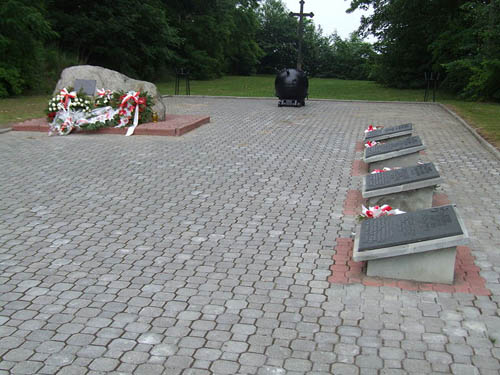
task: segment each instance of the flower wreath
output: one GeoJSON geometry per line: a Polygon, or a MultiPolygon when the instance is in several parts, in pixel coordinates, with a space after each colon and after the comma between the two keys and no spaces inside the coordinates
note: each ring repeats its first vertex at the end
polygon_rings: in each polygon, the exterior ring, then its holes
{"type": "Polygon", "coordinates": [[[77,93],[71,88],[69,90],[65,88],[49,100],[47,109],[45,111],[49,120],[52,121],[59,111],[68,111],[70,110],[75,111],[91,112],[92,98],[86,95],[81,91],[77,93]]]}
{"type": "Polygon", "coordinates": [[[146,92],[130,91],[126,93],[122,91],[113,92],[110,90],[98,89],[96,98],[90,98],[83,93],[70,90],[64,88],[50,100],[46,111],[48,119],[51,123],[49,134],[67,135],[74,130],[95,130],[106,127],[129,127],[126,135],[131,135],[139,124],[152,121],[153,113],[152,108],[154,104],[153,98],[146,92]]]}

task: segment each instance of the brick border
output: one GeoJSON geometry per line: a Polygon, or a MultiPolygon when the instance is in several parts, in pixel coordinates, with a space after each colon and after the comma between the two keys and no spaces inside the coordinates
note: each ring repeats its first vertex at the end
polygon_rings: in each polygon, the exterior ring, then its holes
{"type": "MultiPolygon", "coordinates": [[[[171,115],[167,114],[164,121],[153,123],[145,123],[138,126],[133,135],[175,136],[180,136],[201,126],[210,122],[210,116],[182,115],[171,115]]],[[[49,132],[49,124],[45,118],[38,118],[11,125],[13,131],[30,131],[49,132]]],[[[121,128],[105,128],[94,131],[82,132],[77,134],[118,134],[122,135],[126,134],[127,129],[121,128]]]]}
{"type": "Polygon", "coordinates": [[[360,152],[364,151],[364,142],[362,141],[357,141],[355,145],[355,150],[356,152],[360,152]]]}
{"type": "Polygon", "coordinates": [[[446,205],[450,205],[452,203],[451,202],[446,194],[442,193],[438,193],[434,192],[432,202],[432,206],[434,207],[446,205]]]}
{"type": "Polygon", "coordinates": [[[474,258],[469,247],[463,246],[458,246],[455,267],[455,281],[453,285],[434,283],[426,283],[366,276],[364,272],[365,268],[365,262],[356,262],[352,260],[353,244],[352,238],[337,238],[333,265],[330,267],[332,274],[328,279],[329,282],[339,284],[347,284],[360,283],[366,286],[389,287],[394,287],[405,290],[473,294],[477,296],[487,296],[491,295],[491,291],[485,287],[485,281],[479,274],[480,268],[474,264],[474,258]]]}
{"type": "Polygon", "coordinates": [[[357,190],[348,190],[345,201],[344,200],[343,215],[346,216],[356,216],[361,214],[361,205],[365,204],[365,200],[362,196],[361,191],[357,190]]]}
{"type": "Polygon", "coordinates": [[[368,174],[369,172],[368,163],[363,162],[365,161],[360,160],[356,159],[358,160],[354,160],[351,171],[351,175],[354,176],[363,176],[368,174]]]}
{"type": "MultiPolygon", "coordinates": [[[[394,287],[406,290],[423,291],[431,291],[453,293],[462,293],[473,294],[479,296],[487,296],[491,295],[490,290],[485,287],[485,281],[479,274],[480,268],[476,266],[470,248],[465,246],[458,246],[455,267],[455,281],[453,285],[433,283],[426,283],[366,276],[365,271],[365,262],[356,262],[352,259],[353,245],[353,240],[350,238],[337,238],[333,263],[331,267],[332,274],[327,280],[332,283],[345,284],[361,283],[366,286],[379,286],[394,287]]],[[[344,203],[343,216],[358,216],[361,212],[361,206],[365,201],[362,196],[361,191],[352,189],[348,191],[344,203]]],[[[450,204],[450,201],[447,195],[443,193],[434,193],[432,207],[450,204]]],[[[353,173],[356,166],[356,160],[353,167],[353,173]]],[[[362,164],[358,163],[361,168],[362,164]]]]}

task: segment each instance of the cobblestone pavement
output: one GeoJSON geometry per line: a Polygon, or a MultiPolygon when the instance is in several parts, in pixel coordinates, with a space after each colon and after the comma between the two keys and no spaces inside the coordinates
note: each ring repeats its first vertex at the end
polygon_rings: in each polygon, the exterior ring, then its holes
{"type": "Polygon", "coordinates": [[[179,138],[146,136],[80,135],[53,138],[41,133],[8,132],[0,135],[1,172],[0,183],[0,374],[260,374],[498,374],[500,354],[499,281],[500,265],[499,162],[468,131],[439,106],[420,104],[394,104],[311,101],[303,108],[278,108],[276,100],[197,98],[166,98],[170,113],[210,114],[213,122],[179,138]],[[361,155],[354,149],[368,123],[394,125],[411,121],[428,146],[427,157],[437,165],[446,181],[440,188],[459,207],[471,236],[473,253],[492,296],[405,291],[397,288],[331,284],[327,282],[337,237],[349,237],[355,226],[355,219],[343,216],[342,208],[348,190],[360,188],[361,177],[350,177],[353,160],[361,155]]]}

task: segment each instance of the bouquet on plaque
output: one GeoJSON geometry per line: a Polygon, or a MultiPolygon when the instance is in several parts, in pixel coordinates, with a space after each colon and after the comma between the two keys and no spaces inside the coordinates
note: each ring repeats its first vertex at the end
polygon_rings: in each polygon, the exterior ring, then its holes
{"type": "Polygon", "coordinates": [[[364,132],[365,134],[379,129],[384,128],[381,126],[377,126],[369,125],[369,126],[364,132]]]}
{"type": "Polygon", "coordinates": [[[394,170],[400,169],[400,167],[388,168],[390,167],[385,167],[382,169],[374,169],[371,173],[371,174],[375,174],[382,173],[394,170]]]}
{"type": "Polygon", "coordinates": [[[364,144],[365,148],[369,148],[373,147],[378,144],[379,144],[379,143],[375,141],[370,141],[370,140],[368,141],[364,144]]]}
{"type": "Polygon", "coordinates": [[[390,206],[386,204],[378,207],[378,205],[371,207],[367,208],[362,204],[362,212],[358,219],[361,220],[381,217],[385,216],[389,216],[406,213],[398,209],[395,209],[390,206]]]}

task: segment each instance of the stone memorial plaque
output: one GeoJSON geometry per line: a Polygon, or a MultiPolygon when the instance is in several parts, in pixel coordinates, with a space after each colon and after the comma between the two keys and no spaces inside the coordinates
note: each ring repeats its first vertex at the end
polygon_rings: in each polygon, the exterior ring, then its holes
{"type": "Polygon", "coordinates": [[[450,205],[397,215],[365,220],[361,223],[358,251],[361,252],[425,241],[440,239],[446,237],[458,236],[464,234],[454,208],[450,205]]]}
{"type": "Polygon", "coordinates": [[[368,158],[380,155],[415,147],[423,146],[422,141],[419,136],[413,136],[400,140],[376,145],[372,147],[365,149],[365,158],[368,158]]]}
{"type": "Polygon", "coordinates": [[[412,125],[413,124],[409,123],[408,124],[404,124],[392,127],[379,129],[377,130],[372,131],[365,134],[365,139],[368,140],[381,137],[390,137],[390,136],[395,134],[396,133],[411,133],[412,129],[412,125]]]}
{"type": "Polygon", "coordinates": [[[96,91],[96,80],[75,79],[74,84],[74,90],[78,93],[81,89],[85,95],[94,96],[96,91]]]}
{"type": "Polygon", "coordinates": [[[440,176],[433,163],[424,164],[398,169],[385,172],[367,175],[365,178],[365,191],[370,191],[382,189],[431,179],[439,178],[440,176]]]}

